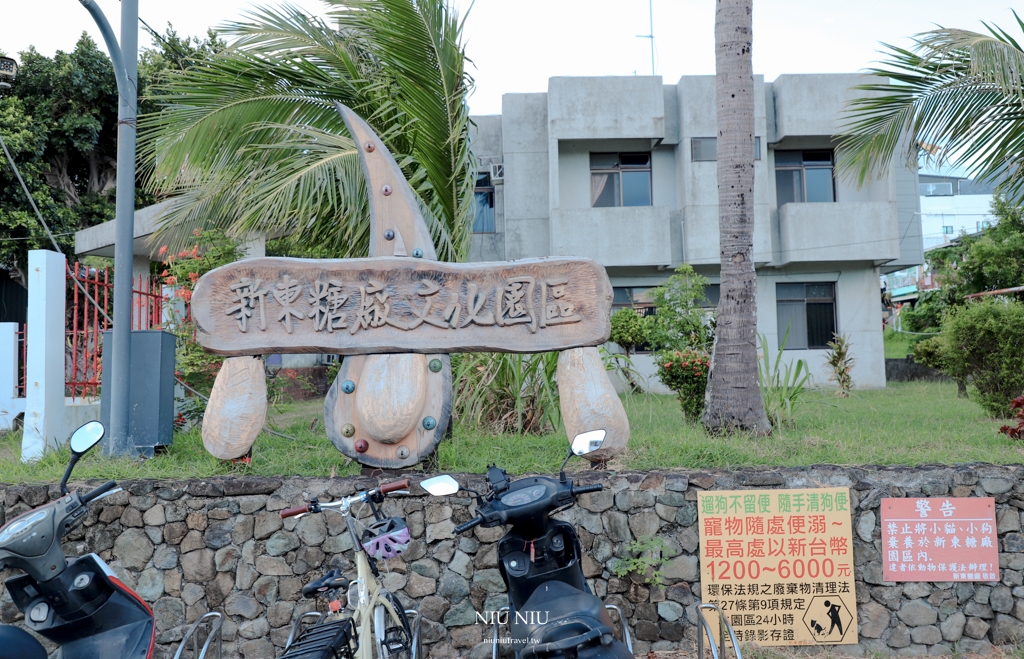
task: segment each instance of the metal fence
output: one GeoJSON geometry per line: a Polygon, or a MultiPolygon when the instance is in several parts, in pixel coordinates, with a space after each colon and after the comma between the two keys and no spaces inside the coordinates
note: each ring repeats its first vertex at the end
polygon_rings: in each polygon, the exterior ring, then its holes
{"type": "MultiPolygon", "coordinates": [[[[73,397],[95,397],[99,394],[102,366],[102,332],[109,329],[108,317],[113,315],[113,274],[110,268],[92,268],[76,262],[67,268],[66,356],[65,363],[66,395],[73,397]],[[75,284],[75,279],[82,284],[81,288],[75,284]],[[83,287],[89,296],[82,293],[83,287]]],[[[133,277],[132,316],[132,330],[145,330],[158,328],[162,321],[165,300],[159,283],[146,276],[133,277]]]]}

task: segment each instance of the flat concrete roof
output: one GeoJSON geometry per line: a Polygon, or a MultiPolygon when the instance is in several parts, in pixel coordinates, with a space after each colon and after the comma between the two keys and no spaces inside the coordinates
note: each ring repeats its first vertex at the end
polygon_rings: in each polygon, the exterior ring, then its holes
{"type": "MultiPolygon", "coordinates": [[[[135,211],[133,254],[156,259],[156,253],[159,247],[151,239],[159,226],[165,212],[171,202],[167,200],[135,211]]],[[[95,256],[114,257],[114,249],[115,221],[111,220],[75,233],[75,253],[80,256],[95,256]]]]}

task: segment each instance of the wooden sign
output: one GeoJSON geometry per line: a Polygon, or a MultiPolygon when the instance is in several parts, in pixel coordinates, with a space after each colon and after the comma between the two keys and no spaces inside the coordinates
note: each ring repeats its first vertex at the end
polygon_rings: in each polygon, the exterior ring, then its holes
{"type": "Polygon", "coordinates": [[[199,329],[198,342],[209,352],[227,355],[318,352],[342,354],[490,351],[526,353],[598,345],[609,339],[612,289],[603,267],[586,258],[552,258],[481,264],[459,264],[396,257],[341,260],[316,260],[281,258],[259,258],[233,263],[209,272],[199,280],[192,298],[193,315],[199,329]]]}
{"type": "Polygon", "coordinates": [[[993,497],[944,498],[884,498],[880,504],[884,581],[925,581],[938,582],[961,581],[999,581],[1000,577],[995,502],[993,497]]]}
{"type": "Polygon", "coordinates": [[[796,490],[751,490],[698,492],[702,601],[716,604],[725,612],[740,642],[755,642],[763,646],[856,644],[858,640],[851,513],[848,488],[824,488],[796,490]]]}

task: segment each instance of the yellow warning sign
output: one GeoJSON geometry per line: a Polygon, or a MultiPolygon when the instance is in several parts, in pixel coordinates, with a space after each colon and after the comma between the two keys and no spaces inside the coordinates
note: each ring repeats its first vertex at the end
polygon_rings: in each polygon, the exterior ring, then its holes
{"type": "Polygon", "coordinates": [[[698,492],[702,602],[717,604],[734,629],[738,640],[767,646],[784,645],[856,644],[858,640],[853,562],[852,521],[848,488],[826,488],[799,490],[751,490],[698,492]]]}

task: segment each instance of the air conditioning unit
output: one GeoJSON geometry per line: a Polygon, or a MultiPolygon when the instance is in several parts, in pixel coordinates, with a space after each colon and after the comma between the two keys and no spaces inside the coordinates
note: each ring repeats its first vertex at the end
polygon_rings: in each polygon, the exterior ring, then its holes
{"type": "Polygon", "coordinates": [[[504,177],[504,163],[492,163],[490,166],[490,178],[492,183],[497,182],[503,181],[504,177]]]}

